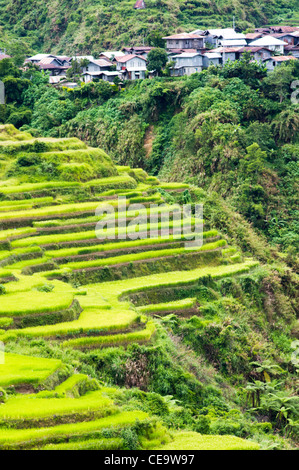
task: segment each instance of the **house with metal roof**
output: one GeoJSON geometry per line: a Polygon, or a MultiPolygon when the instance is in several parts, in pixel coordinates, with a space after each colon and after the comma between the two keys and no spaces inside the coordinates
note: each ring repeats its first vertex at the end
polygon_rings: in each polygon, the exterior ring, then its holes
{"type": "Polygon", "coordinates": [[[205,38],[199,34],[185,33],[177,33],[179,34],[174,34],[170,36],[164,37],[162,38],[167,41],[166,46],[167,50],[178,49],[194,49],[196,50],[205,48],[205,38]]]}
{"type": "Polygon", "coordinates": [[[88,64],[81,68],[83,73],[88,72],[101,72],[106,70],[110,70],[112,65],[114,64],[107,59],[92,59],[94,60],[90,60],[88,64]]]}
{"type": "Polygon", "coordinates": [[[123,79],[128,80],[142,79],[145,78],[145,73],[147,69],[146,64],[146,59],[140,56],[133,54],[129,54],[121,57],[116,57],[116,70],[121,73],[123,79]]]}
{"type": "Polygon", "coordinates": [[[273,56],[275,57],[271,57],[264,60],[264,63],[268,70],[269,71],[273,71],[276,67],[280,66],[284,63],[288,62],[292,60],[298,60],[296,57],[292,56],[273,56]]]}
{"type": "Polygon", "coordinates": [[[203,63],[205,68],[209,67],[210,66],[218,66],[222,65],[222,54],[215,52],[212,50],[210,51],[206,52],[203,53],[203,63]]]}
{"type": "Polygon", "coordinates": [[[7,59],[11,58],[11,56],[6,54],[4,51],[3,53],[0,49],[0,60],[7,59]]]}
{"type": "Polygon", "coordinates": [[[137,0],[134,6],[134,9],[138,9],[137,10],[141,9],[145,9],[146,7],[144,0],[137,0]]]}
{"type": "Polygon", "coordinates": [[[222,29],[209,29],[204,31],[203,35],[206,39],[206,41],[216,48],[221,46],[226,47],[239,47],[246,46],[247,43],[245,35],[241,33],[237,33],[233,28],[226,28],[222,29]]]}
{"type": "Polygon", "coordinates": [[[284,47],[288,45],[288,43],[277,38],[269,35],[263,37],[253,41],[248,45],[251,47],[266,47],[266,48],[279,53],[283,54],[284,52],[284,47]]]}
{"type": "Polygon", "coordinates": [[[190,75],[197,72],[201,72],[204,68],[204,64],[203,55],[197,52],[185,52],[180,54],[172,56],[172,60],[175,61],[175,65],[173,69],[173,73],[175,76],[190,75]]]}
{"type": "Polygon", "coordinates": [[[82,74],[83,80],[86,84],[93,81],[99,79],[110,82],[113,82],[116,77],[122,78],[121,77],[121,73],[116,71],[112,71],[106,70],[108,71],[97,71],[95,72],[87,71],[82,74]]]}

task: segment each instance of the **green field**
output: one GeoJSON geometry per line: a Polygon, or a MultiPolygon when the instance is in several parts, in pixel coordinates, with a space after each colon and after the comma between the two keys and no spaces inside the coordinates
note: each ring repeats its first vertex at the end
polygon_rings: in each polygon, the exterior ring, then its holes
{"type": "MultiPolygon", "coordinates": [[[[7,161],[32,157],[34,149],[38,149],[39,157],[46,162],[57,161],[62,174],[56,180],[44,179],[40,182],[30,169],[18,178],[1,181],[0,226],[0,340],[5,347],[4,364],[0,364],[0,449],[90,450],[139,449],[258,449],[258,444],[234,436],[204,435],[189,429],[187,424],[178,432],[173,432],[171,421],[180,411],[178,404],[169,404],[167,388],[162,395],[138,389],[138,374],[129,360],[124,363],[126,369],[120,386],[106,380],[104,373],[109,355],[124,355],[135,348],[159,349],[159,341],[167,336],[160,319],[168,315],[178,318],[189,312],[195,322],[204,304],[200,306],[197,289],[203,289],[207,281],[211,284],[248,274],[258,266],[258,261],[246,257],[234,247],[228,247],[227,239],[204,220],[203,244],[192,251],[183,246],[197,221],[190,217],[190,230],[179,237],[171,231],[182,228],[182,220],[169,219],[170,234],[163,232],[169,223],[161,216],[176,206],[164,203],[163,191],[174,191],[179,199],[182,190],[188,191],[188,184],[162,183],[142,170],[116,166],[104,152],[88,147],[77,139],[35,139],[7,128],[2,130],[1,150],[7,161]],[[98,240],[95,231],[101,216],[94,211],[108,203],[118,211],[117,196],[126,196],[127,204],[117,214],[117,240],[98,240]],[[128,204],[145,203],[139,215],[143,217],[138,231],[155,236],[140,239],[132,222],[136,216],[135,207],[128,204]],[[149,220],[151,204],[155,204],[155,222],[149,220]],[[86,177],[78,177],[78,166],[83,165],[86,177]],[[167,298],[155,298],[163,289],[169,293],[167,298]],[[121,225],[126,216],[129,224],[121,225]],[[130,299],[138,298],[138,306],[130,299]]],[[[107,220],[107,236],[113,235],[112,214],[107,220]]]]}

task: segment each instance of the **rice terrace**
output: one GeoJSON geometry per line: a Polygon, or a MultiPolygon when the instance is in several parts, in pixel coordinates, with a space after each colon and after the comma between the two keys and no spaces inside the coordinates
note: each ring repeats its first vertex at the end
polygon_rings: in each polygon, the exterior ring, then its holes
{"type": "MultiPolygon", "coordinates": [[[[220,302],[234,303],[233,298],[222,293],[231,283],[244,287],[249,280],[262,275],[259,260],[246,257],[234,247],[228,245],[225,237],[204,218],[201,246],[190,251],[183,246],[189,235],[179,239],[174,235],[180,220],[171,220],[168,236],[163,235],[163,211],[172,214],[171,209],[175,203],[190,203],[200,200],[200,189],[179,183],[162,183],[142,170],[114,164],[104,151],[89,147],[77,138],[33,138],[30,134],[18,131],[12,125],[0,126],[0,167],[2,176],[11,168],[19,168],[19,176],[0,181],[0,340],[5,349],[0,367],[0,449],[88,450],[161,449],[258,450],[259,429],[267,425],[257,421],[251,424],[253,431],[242,429],[239,410],[228,405],[229,398],[222,395],[215,386],[223,381],[212,368],[184,345],[175,325],[203,332],[224,322],[228,331],[234,328],[232,320],[221,316],[220,302]],[[95,211],[108,204],[115,209],[117,237],[113,240],[96,238],[96,225],[103,216],[95,215],[95,211]],[[44,164],[59,163],[55,177],[34,182],[36,160],[44,164]],[[144,237],[131,236],[135,228],[130,225],[135,216],[134,204],[142,204],[142,222],[138,230],[144,237]],[[153,227],[147,220],[151,204],[161,207],[157,211],[156,238],[146,236],[153,227]],[[150,376],[156,371],[159,377],[160,391],[150,376]],[[120,195],[126,201],[121,210],[117,204],[120,195]],[[189,403],[187,413],[182,406],[184,400],[189,403]]],[[[191,216],[190,231],[196,222],[191,216]]]]}
{"type": "MultiPolygon", "coordinates": [[[[1,284],[0,313],[0,340],[5,346],[4,363],[0,365],[1,404],[0,409],[0,449],[130,449],[135,440],[140,449],[223,449],[259,449],[258,443],[235,436],[203,435],[190,428],[186,431],[172,429],[167,423],[172,413],[179,413],[181,408],[175,400],[135,388],[116,387],[101,380],[99,364],[120,347],[123,355],[130,346],[133,354],[142,351],[143,345],[155,349],[164,338],[163,319],[184,318],[202,328],[214,319],[205,318],[204,309],[215,301],[207,286],[249,273],[258,268],[258,261],[246,258],[226,243],[225,238],[204,220],[203,245],[190,252],[184,249],[184,240],[178,240],[173,234],[176,221],[170,221],[171,228],[168,238],[159,236],[163,228],[163,208],[158,214],[158,237],[132,239],[129,231],[114,241],[95,238],[95,227],[99,219],[94,210],[104,204],[113,204],[120,195],[125,197],[124,212],[117,212],[117,221],[132,221],[134,210],[127,211],[128,204],[143,203],[145,220],[151,203],[166,205],[162,195],[184,196],[188,201],[195,196],[186,184],[162,183],[142,170],[116,166],[105,152],[89,147],[77,138],[34,138],[9,126],[1,126],[0,131],[1,172],[14,165],[24,169],[19,177],[1,181],[0,232],[0,276],[1,284]],[[32,161],[37,158],[45,162],[59,161],[59,178],[31,184],[28,169],[32,169],[32,161]]],[[[129,358],[127,364],[127,381],[146,383],[146,371],[129,371],[129,358]]],[[[190,375],[190,393],[199,393],[198,400],[204,399],[205,389],[190,375]]],[[[151,224],[139,225],[139,231],[147,233],[151,224]]]]}

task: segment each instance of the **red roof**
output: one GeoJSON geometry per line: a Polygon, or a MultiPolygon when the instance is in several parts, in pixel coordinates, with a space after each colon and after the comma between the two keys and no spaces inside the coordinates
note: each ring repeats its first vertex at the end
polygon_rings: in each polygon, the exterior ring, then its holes
{"type": "Polygon", "coordinates": [[[125,63],[130,60],[137,57],[139,59],[146,61],[146,59],[141,56],[139,56],[135,54],[130,54],[120,57],[116,57],[117,62],[124,63],[125,63]]]}
{"type": "Polygon", "coordinates": [[[244,46],[246,47],[242,47],[239,51],[240,52],[246,52],[246,51],[255,53],[256,52],[261,51],[259,50],[264,50],[272,52],[271,50],[265,47],[259,46],[252,47],[248,46],[244,46]]]}
{"type": "Polygon", "coordinates": [[[299,27],[283,26],[271,26],[267,27],[257,28],[254,30],[257,32],[265,32],[284,33],[291,33],[299,30],[299,27]]]}
{"type": "Polygon", "coordinates": [[[134,6],[135,9],[142,9],[146,8],[144,0],[137,0],[134,6]]]}
{"type": "Polygon", "coordinates": [[[11,58],[12,57],[8,55],[3,53],[0,53],[0,60],[7,58],[11,58]]]}
{"type": "Polygon", "coordinates": [[[112,61],[111,63],[108,59],[94,59],[96,60],[92,60],[91,62],[101,67],[107,66],[111,66],[112,65],[112,61]]]}
{"type": "Polygon", "coordinates": [[[273,56],[275,57],[271,57],[271,60],[278,62],[280,62],[292,60],[299,60],[296,57],[292,56],[273,56]]]}
{"type": "Polygon", "coordinates": [[[246,39],[251,39],[253,40],[261,37],[262,35],[262,33],[254,32],[256,33],[250,33],[246,34],[246,39]]]}

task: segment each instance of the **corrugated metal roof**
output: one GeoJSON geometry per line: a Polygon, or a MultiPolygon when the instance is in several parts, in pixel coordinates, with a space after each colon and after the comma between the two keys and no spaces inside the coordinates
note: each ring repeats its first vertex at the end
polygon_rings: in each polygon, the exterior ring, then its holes
{"type": "Polygon", "coordinates": [[[144,60],[146,63],[146,59],[141,56],[139,56],[135,54],[129,54],[122,57],[116,57],[117,62],[124,63],[134,58],[139,58],[137,59],[144,60]]]}
{"type": "Polygon", "coordinates": [[[169,36],[161,38],[165,40],[170,39],[178,39],[176,40],[183,39],[199,39],[204,37],[202,36],[197,34],[187,33],[180,33],[169,36]]]}
{"type": "Polygon", "coordinates": [[[299,60],[296,57],[292,56],[273,56],[275,57],[271,57],[268,59],[264,59],[267,60],[272,60],[278,62],[283,62],[293,60],[299,60]]]}
{"type": "Polygon", "coordinates": [[[249,45],[252,46],[276,46],[287,45],[289,44],[285,42],[270,35],[267,35],[250,43],[249,45]]]}

